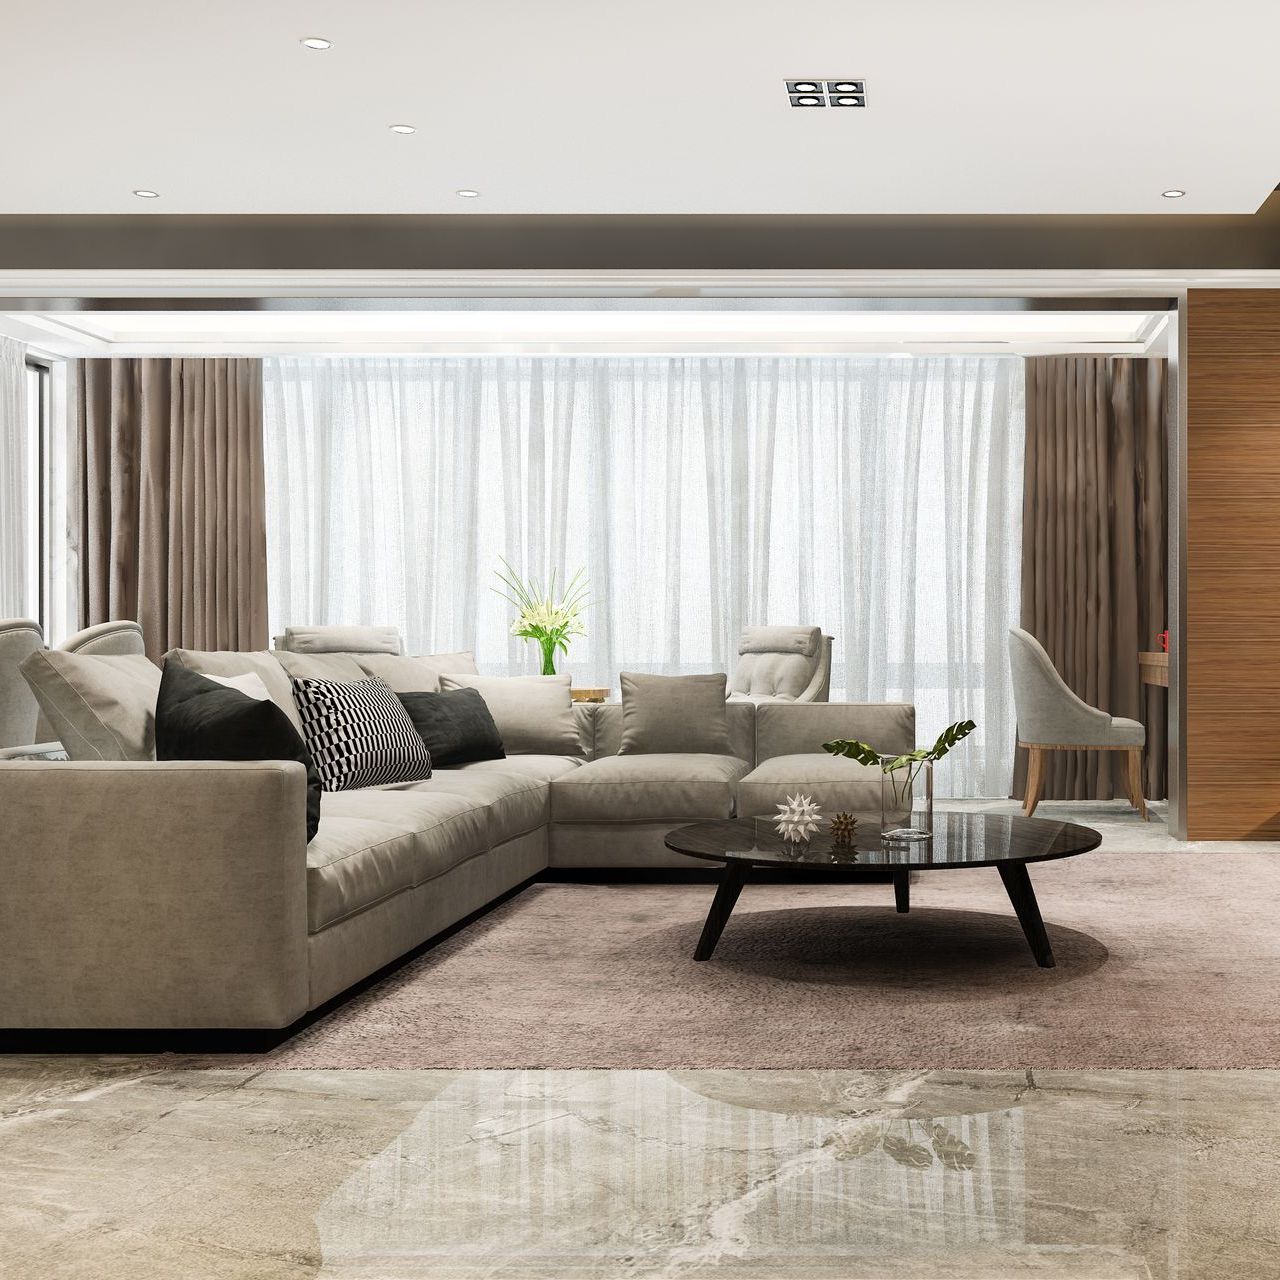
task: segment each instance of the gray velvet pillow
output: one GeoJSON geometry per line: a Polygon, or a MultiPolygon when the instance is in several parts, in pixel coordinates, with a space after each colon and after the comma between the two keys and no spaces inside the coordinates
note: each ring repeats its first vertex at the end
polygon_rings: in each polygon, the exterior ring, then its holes
{"type": "Polygon", "coordinates": [[[622,672],[620,676],[623,721],[619,754],[697,753],[731,755],[726,704],[727,677],[724,673],[671,677],[622,672]]]}

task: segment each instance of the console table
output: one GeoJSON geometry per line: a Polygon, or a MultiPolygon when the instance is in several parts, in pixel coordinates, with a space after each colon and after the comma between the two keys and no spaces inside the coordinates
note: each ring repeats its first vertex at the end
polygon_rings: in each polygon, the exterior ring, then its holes
{"type": "Polygon", "coordinates": [[[1140,651],[1138,656],[1139,660],[1139,674],[1141,683],[1157,686],[1169,687],[1169,654],[1165,651],[1140,651]]]}

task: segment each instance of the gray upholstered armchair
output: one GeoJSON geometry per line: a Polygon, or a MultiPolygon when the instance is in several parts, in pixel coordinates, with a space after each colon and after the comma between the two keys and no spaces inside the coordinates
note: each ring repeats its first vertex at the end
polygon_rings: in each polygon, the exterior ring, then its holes
{"type": "Polygon", "coordinates": [[[35,741],[38,712],[36,700],[19,669],[19,664],[31,653],[44,647],[42,630],[38,623],[30,619],[0,620],[0,749],[27,747],[35,741]]]}
{"type": "Polygon", "coordinates": [[[398,655],[403,652],[403,644],[398,628],[393,626],[348,625],[288,626],[284,634],[274,638],[275,650],[307,654],[346,653],[375,653],[398,655]]]}
{"type": "Polygon", "coordinates": [[[117,620],[93,625],[73,634],[59,647],[64,651],[93,656],[126,656],[146,653],[141,625],[134,621],[117,620]]]}
{"type": "Polygon", "coordinates": [[[820,627],[750,626],[744,629],[739,646],[739,661],[729,684],[729,701],[774,702],[825,702],[829,700],[832,644],[832,637],[823,635],[820,627]]]}
{"type": "Polygon", "coordinates": [[[1147,814],[1142,789],[1142,754],[1146,732],[1141,722],[1114,716],[1083,701],[1065,684],[1042,645],[1029,633],[1019,628],[1010,628],[1009,646],[1018,731],[1018,745],[1028,749],[1028,771],[1023,810],[1028,817],[1034,813],[1043,784],[1046,753],[1052,750],[1100,750],[1128,752],[1126,784],[1130,799],[1145,821],[1147,814]]]}

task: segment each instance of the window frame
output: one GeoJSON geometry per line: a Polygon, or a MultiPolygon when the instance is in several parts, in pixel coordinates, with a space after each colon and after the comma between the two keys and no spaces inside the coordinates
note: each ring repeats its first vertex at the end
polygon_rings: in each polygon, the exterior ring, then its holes
{"type": "MultiPolygon", "coordinates": [[[[35,616],[47,638],[49,634],[51,593],[49,579],[50,559],[49,552],[48,469],[51,441],[52,384],[53,370],[51,362],[28,353],[25,358],[25,368],[29,379],[34,375],[34,404],[36,421],[26,425],[35,446],[34,460],[35,557],[31,576],[35,589],[35,616]]],[[[28,406],[32,405],[30,380],[28,386],[28,406]]]]}

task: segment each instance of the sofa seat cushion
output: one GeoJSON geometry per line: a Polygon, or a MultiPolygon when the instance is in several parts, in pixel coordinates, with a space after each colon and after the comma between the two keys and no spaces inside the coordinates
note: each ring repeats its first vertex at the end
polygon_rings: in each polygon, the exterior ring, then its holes
{"type": "Polygon", "coordinates": [[[307,848],[308,925],[313,933],[394,894],[427,882],[488,848],[488,814],[485,806],[461,795],[423,791],[358,790],[323,794],[319,831],[307,848]]]}
{"type": "Polygon", "coordinates": [[[746,762],[735,756],[687,753],[656,753],[603,757],[558,778],[551,783],[551,816],[556,822],[645,821],[719,819],[732,816],[736,782],[749,770],[746,762]]]}
{"type": "MultiPolygon", "coordinates": [[[[491,772],[512,776],[527,777],[549,782],[583,766],[585,762],[582,757],[528,754],[495,759],[471,762],[457,767],[458,771],[491,772]]],[[[439,771],[448,774],[452,769],[439,771]]]]}
{"type": "Polygon", "coordinates": [[[463,798],[487,810],[489,843],[491,847],[545,826],[549,815],[548,783],[538,778],[509,773],[469,771],[460,768],[436,770],[429,784],[420,784],[434,794],[447,794],[463,798]]]}
{"type": "Polygon", "coordinates": [[[776,816],[778,805],[797,793],[810,796],[823,810],[826,816],[841,811],[878,815],[880,807],[880,769],[824,753],[775,756],[766,760],[740,780],[737,791],[737,815],[742,816],[776,816]]]}

